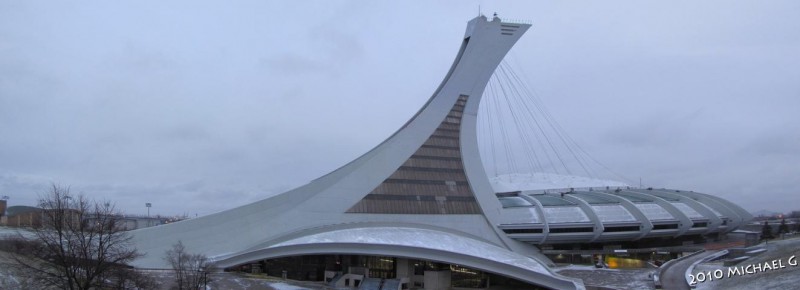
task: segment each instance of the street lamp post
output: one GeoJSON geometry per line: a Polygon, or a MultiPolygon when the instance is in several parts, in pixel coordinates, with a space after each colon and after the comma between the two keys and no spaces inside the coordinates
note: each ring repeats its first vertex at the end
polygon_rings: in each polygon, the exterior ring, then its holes
{"type": "Polygon", "coordinates": [[[2,207],[0,207],[0,217],[4,216],[6,211],[7,206],[7,201],[9,198],[9,196],[2,196],[1,198],[0,196],[0,200],[2,200],[2,207]]]}
{"type": "Polygon", "coordinates": [[[197,271],[201,273],[200,274],[203,280],[204,285],[203,289],[208,289],[207,284],[208,281],[207,276],[207,271],[206,271],[202,268],[198,269],[199,270],[197,271]]]}

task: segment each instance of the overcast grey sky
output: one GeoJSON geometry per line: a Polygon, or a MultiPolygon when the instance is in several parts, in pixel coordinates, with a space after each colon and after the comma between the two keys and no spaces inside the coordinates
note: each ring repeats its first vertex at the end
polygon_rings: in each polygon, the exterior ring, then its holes
{"type": "Polygon", "coordinates": [[[763,209],[782,211],[800,209],[800,115],[800,1],[502,1],[387,2],[359,1],[237,1],[233,3],[194,1],[106,1],[67,3],[60,1],[1,1],[0,6],[0,195],[9,195],[11,205],[31,205],[50,182],[72,186],[73,191],[116,202],[127,213],[146,213],[145,202],[153,203],[152,213],[202,215],[255,201],[303,184],[338,167],[371,149],[401,126],[425,102],[445,75],[458,49],[466,22],[477,15],[480,4],[484,13],[532,21],[533,26],[508,56],[568,133],[593,156],[624,176],[643,179],[645,185],[693,190],[722,196],[752,211],[763,209]]]}

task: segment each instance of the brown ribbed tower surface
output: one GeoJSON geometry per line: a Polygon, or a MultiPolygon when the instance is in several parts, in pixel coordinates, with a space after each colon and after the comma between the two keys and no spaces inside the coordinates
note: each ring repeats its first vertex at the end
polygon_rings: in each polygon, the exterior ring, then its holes
{"type": "Polygon", "coordinates": [[[459,137],[462,116],[468,97],[461,94],[447,116],[440,124],[432,135],[391,175],[361,200],[346,212],[350,213],[416,214],[481,214],[480,208],[467,181],[462,162],[459,137]]]}

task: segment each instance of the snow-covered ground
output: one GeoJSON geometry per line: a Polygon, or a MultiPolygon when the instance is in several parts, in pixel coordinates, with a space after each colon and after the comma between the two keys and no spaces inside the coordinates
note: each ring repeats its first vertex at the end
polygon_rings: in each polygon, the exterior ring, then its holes
{"type": "MultiPolygon", "coordinates": [[[[317,282],[291,281],[281,280],[275,277],[269,277],[265,276],[231,273],[215,273],[210,276],[211,282],[207,285],[207,290],[236,289],[259,290],[306,290],[323,289],[324,285],[317,282]]],[[[170,285],[172,282],[172,276],[168,276],[161,280],[161,285],[170,285]]],[[[169,287],[161,287],[165,290],[169,287]]]]}
{"type": "Polygon", "coordinates": [[[14,228],[2,226],[0,226],[0,238],[11,237],[16,237],[20,235],[21,234],[26,237],[33,237],[33,233],[30,231],[23,228],[14,228]]]}
{"type": "Polygon", "coordinates": [[[267,290],[306,290],[323,289],[324,285],[317,282],[283,281],[273,277],[266,278],[250,277],[234,273],[217,273],[212,279],[213,281],[206,290],[229,289],[267,290]]]}
{"type": "Polygon", "coordinates": [[[609,187],[613,188],[630,186],[622,182],[610,180],[597,179],[585,177],[568,175],[562,175],[551,173],[516,173],[512,174],[507,174],[489,178],[495,192],[505,192],[531,190],[561,189],[570,188],[609,187]]]}
{"type": "Polygon", "coordinates": [[[600,286],[615,289],[654,289],[654,284],[651,276],[657,269],[598,269],[593,266],[579,265],[569,265],[553,268],[557,273],[565,276],[582,279],[585,285],[590,286],[600,286]]]}
{"type": "MultiPolygon", "coordinates": [[[[13,287],[19,285],[20,281],[11,273],[9,272],[9,268],[5,262],[0,261],[0,289],[13,289],[13,287]]],[[[0,260],[5,260],[5,257],[0,257],[0,260]]],[[[1,252],[0,255],[4,255],[1,252]]]]}
{"type": "Polygon", "coordinates": [[[36,282],[28,278],[20,277],[14,273],[11,264],[13,261],[12,255],[6,252],[0,251],[0,289],[39,289],[36,282]]]}
{"type": "MultiPolygon", "coordinates": [[[[235,273],[214,273],[209,275],[210,281],[205,289],[209,290],[234,289],[259,290],[303,290],[324,289],[323,284],[317,282],[285,281],[272,277],[249,275],[243,275],[235,273]]],[[[10,253],[0,251],[0,289],[42,289],[38,286],[33,286],[35,281],[29,281],[13,274],[8,265],[11,261],[10,253]]],[[[171,271],[157,270],[143,270],[144,274],[154,279],[157,286],[156,290],[169,290],[173,284],[173,275],[171,271]]]]}
{"type": "Polygon", "coordinates": [[[767,252],[741,262],[735,266],[745,266],[759,264],[763,265],[766,261],[772,265],[772,261],[779,260],[783,268],[776,269],[759,272],[752,274],[736,275],[728,277],[728,267],[723,266],[721,262],[716,262],[702,263],[697,265],[691,274],[696,274],[702,272],[712,272],[718,269],[723,271],[723,278],[698,283],[696,289],[800,289],[800,265],[794,267],[787,262],[791,256],[795,256],[800,262],[800,238],[794,238],[778,241],[770,241],[767,245],[767,252]]]}
{"type": "Polygon", "coordinates": [[[276,289],[277,290],[304,290],[309,288],[304,288],[297,286],[284,283],[270,283],[269,286],[276,289]]]}

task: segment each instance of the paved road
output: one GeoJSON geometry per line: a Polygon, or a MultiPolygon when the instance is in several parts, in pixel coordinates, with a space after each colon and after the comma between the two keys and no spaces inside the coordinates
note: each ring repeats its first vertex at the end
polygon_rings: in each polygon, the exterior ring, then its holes
{"type": "Polygon", "coordinates": [[[686,270],[695,262],[717,252],[715,251],[706,251],[704,252],[669,265],[665,270],[662,277],[660,277],[663,289],[677,289],[686,290],[691,289],[686,281],[685,274],[686,270]]]}

